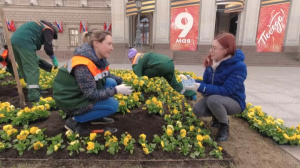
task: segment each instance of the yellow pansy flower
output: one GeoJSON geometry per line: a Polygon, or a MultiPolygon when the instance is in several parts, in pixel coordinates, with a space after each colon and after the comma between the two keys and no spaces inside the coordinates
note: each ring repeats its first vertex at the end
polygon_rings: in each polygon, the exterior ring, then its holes
{"type": "Polygon", "coordinates": [[[36,131],[40,128],[36,127],[34,127],[34,126],[30,128],[30,133],[32,134],[36,134],[36,131]]]}
{"type": "Polygon", "coordinates": [[[142,134],[139,136],[142,140],[143,139],[144,142],[146,139],[146,135],[144,134],[142,134]]]}
{"type": "Polygon", "coordinates": [[[161,145],[163,149],[165,146],[163,141],[161,141],[161,145]]]}
{"type": "Polygon", "coordinates": [[[198,141],[198,144],[200,148],[204,148],[201,141],[198,141]]]}
{"type": "Polygon", "coordinates": [[[33,144],[34,150],[37,150],[43,147],[43,144],[39,141],[38,141],[33,144]]]}
{"type": "Polygon", "coordinates": [[[121,105],[119,106],[124,106],[126,104],[124,100],[121,100],[119,104],[121,105]]]}
{"type": "Polygon", "coordinates": [[[197,137],[196,137],[198,141],[203,141],[203,139],[204,139],[202,135],[197,135],[197,137]]]}
{"type": "Polygon", "coordinates": [[[173,130],[169,128],[166,130],[166,132],[168,136],[172,136],[173,132],[173,130]]]}
{"type": "Polygon", "coordinates": [[[145,154],[149,154],[149,152],[148,148],[143,148],[143,150],[145,154]]]}
{"type": "Polygon", "coordinates": [[[185,138],[186,134],[186,130],[185,129],[181,129],[180,132],[181,137],[185,138]]]}
{"type": "Polygon", "coordinates": [[[194,126],[190,126],[190,131],[193,132],[195,128],[194,126]]]}
{"type": "Polygon", "coordinates": [[[95,146],[94,142],[87,142],[87,146],[88,144],[87,149],[88,151],[93,150],[95,146]]]}
{"type": "Polygon", "coordinates": [[[96,138],[97,134],[95,133],[90,133],[90,140],[92,141],[96,138]]]}

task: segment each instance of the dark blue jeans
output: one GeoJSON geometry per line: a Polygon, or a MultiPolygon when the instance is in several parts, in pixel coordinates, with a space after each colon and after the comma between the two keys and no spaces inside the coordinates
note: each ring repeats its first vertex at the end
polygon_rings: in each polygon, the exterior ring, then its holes
{"type": "MultiPolygon", "coordinates": [[[[95,104],[92,109],[88,112],[82,115],[76,116],[74,118],[75,121],[80,122],[88,122],[97,119],[109,116],[113,114],[117,111],[119,106],[119,102],[113,97],[108,98],[110,99],[105,100],[101,100],[95,103],[95,104]]],[[[115,87],[117,84],[115,80],[111,78],[107,78],[106,81],[104,88],[111,87],[115,87]]]]}

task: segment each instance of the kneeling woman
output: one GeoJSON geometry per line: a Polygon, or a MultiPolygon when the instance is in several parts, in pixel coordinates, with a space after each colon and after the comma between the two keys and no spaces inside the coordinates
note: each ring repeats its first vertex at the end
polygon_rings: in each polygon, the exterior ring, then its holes
{"type": "MultiPolygon", "coordinates": [[[[74,56],[67,64],[60,68],[54,81],[53,88],[53,96],[58,107],[71,116],[66,122],[65,128],[73,132],[76,132],[82,135],[86,135],[90,133],[89,130],[82,127],[81,123],[90,122],[93,124],[102,124],[114,122],[114,120],[106,117],[115,113],[118,109],[119,103],[113,96],[118,93],[129,95],[132,93],[131,87],[122,84],[122,78],[121,78],[109,73],[109,64],[105,58],[108,58],[113,50],[111,32],[103,31],[96,31],[94,32],[85,32],[82,40],[86,43],[75,49],[74,56]]],[[[107,131],[116,132],[117,130],[113,128],[107,128],[107,131]]]]}
{"type": "Polygon", "coordinates": [[[245,108],[246,104],[245,100],[246,98],[244,82],[247,75],[247,69],[244,62],[245,57],[242,51],[236,48],[235,38],[232,34],[224,33],[217,36],[212,43],[209,56],[205,59],[204,66],[206,67],[203,78],[203,82],[199,81],[190,86],[185,86],[186,89],[201,92],[205,97],[200,100],[194,105],[193,110],[194,114],[199,117],[205,117],[212,116],[212,120],[211,127],[219,127],[219,132],[217,137],[217,141],[226,141],[229,135],[229,125],[227,115],[234,115],[242,112],[245,108]]]}

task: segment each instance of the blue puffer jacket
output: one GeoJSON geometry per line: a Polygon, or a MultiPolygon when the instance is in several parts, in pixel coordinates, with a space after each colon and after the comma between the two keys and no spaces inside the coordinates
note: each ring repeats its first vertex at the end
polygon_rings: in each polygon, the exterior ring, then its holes
{"type": "Polygon", "coordinates": [[[246,98],[244,82],[247,76],[247,68],[244,62],[245,56],[241,50],[237,49],[234,56],[232,58],[222,61],[219,65],[214,72],[211,66],[207,67],[204,73],[203,81],[197,91],[207,96],[212,95],[218,95],[227,96],[235,100],[240,104],[242,110],[243,112],[246,106],[246,101],[245,103],[246,98]]]}

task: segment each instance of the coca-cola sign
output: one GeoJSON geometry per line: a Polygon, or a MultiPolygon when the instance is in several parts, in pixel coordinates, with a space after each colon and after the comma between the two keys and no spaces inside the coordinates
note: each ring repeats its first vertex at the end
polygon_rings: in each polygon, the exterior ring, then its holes
{"type": "Polygon", "coordinates": [[[262,6],[261,9],[260,13],[258,29],[257,34],[257,41],[256,39],[257,47],[257,52],[282,52],[283,45],[284,41],[286,25],[288,17],[290,3],[286,3],[282,4],[277,4],[265,6],[262,6]]]}

